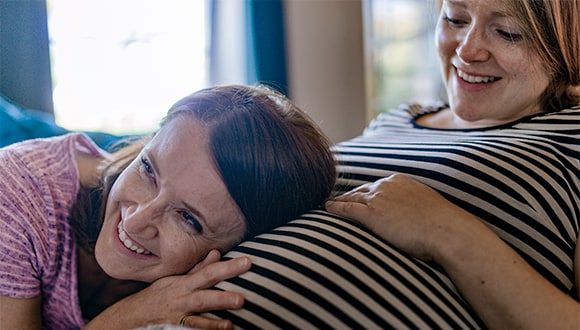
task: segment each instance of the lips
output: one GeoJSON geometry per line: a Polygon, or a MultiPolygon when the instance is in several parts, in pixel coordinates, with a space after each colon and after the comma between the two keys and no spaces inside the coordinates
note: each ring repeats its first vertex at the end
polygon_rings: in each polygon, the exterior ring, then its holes
{"type": "Polygon", "coordinates": [[[482,84],[494,82],[501,79],[502,78],[490,76],[482,76],[470,75],[456,68],[457,74],[462,80],[471,83],[475,83],[482,84]]]}
{"type": "Polygon", "coordinates": [[[147,255],[151,254],[151,252],[137,245],[130,239],[129,239],[127,234],[124,230],[121,222],[119,222],[117,228],[118,226],[118,235],[119,239],[127,249],[139,254],[143,254],[147,255]]]}

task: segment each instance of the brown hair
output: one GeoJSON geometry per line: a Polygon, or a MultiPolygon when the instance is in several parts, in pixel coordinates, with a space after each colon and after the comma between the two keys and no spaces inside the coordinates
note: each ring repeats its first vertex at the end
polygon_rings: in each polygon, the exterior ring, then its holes
{"type": "Polygon", "coordinates": [[[546,112],[556,111],[580,104],[580,0],[522,0],[520,1],[506,1],[506,4],[517,20],[521,22],[525,39],[529,42],[531,49],[539,55],[542,64],[550,74],[551,80],[549,85],[542,95],[540,102],[546,112]]]}
{"type": "MultiPolygon", "coordinates": [[[[246,238],[279,226],[306,211],[320,206],[330,194],[336,179],[335,161],[330,150],[330,142],[308,116],[283,95],[264,86],[227,85],[208,88],[194,93],[173,104],[160,126],[181,116],[193,116],[208,127],[211,148],[216,165],[231,195],[244,215],[247,223],[246,238]]],[[[91,189],[93,196],[98,196],[98,203],[103,205],[97,218],[101,221],[108,192],[115,180],[137,155],[151,137],[146,137],[113,153],[115,161],[105,166],[101,187],[91,189]]],[[[90,198],[79,193],[79,208],[85,211],[91,203],[87,203],[90,198]]],[[[98,233],[93,233],[88,241],[95,239],[98,233]]],[[[95,208],[91,207],[92,217],[96,217],[95,208]]],[[[96,223],[95,228],[100,228],[100,223],[96,223]]],[[[91,215],[80,215],[85,218],[91,215]]]]}

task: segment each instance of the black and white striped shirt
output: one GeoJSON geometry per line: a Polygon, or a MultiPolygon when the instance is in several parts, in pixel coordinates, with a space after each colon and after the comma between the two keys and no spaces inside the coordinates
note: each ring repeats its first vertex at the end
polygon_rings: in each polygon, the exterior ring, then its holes
{"type": "Polygon", "coordinates": [[[580,185],[579,181],[580,165],[580,108],[527,117],[506,125],[483,129],[432,129],[419,127],[413,119],[428,111],[438,111],[426,108],[414,111],[402,109],[392,114],[381,114],[369,125],[362,136],[340,144],[336,148],[341,166],[339,173],[346,173],[340,183],[348,187],[387,176],[395,172],[408,174],[434,188],[450,200],[489,224],[495,232],[519,252],[545,277],[562,290],[570,293],[574,284],[573,265],[575,248],[580,226],[580,185]]]}
{"type": "MultiPolygon", "coordinates": [[[[339,162],[338,190],[347,189],[396,173],[406,173],[436,189],[448,199],[482,219],[544,276],[562,290],[571,294],[574,290],[573,257],[579,231],[580,107],[549,114],[530,116],[510,124],[485,129],[451,130],[423,128],[414,123],[414,118],[427,112],[438,111],[438,107],[412,108],[379,115],[359,137],[337,144],[333,149],[339,162]]],[[[483,324],[463,299],[447,276],[438,266],[415,259],[400,251],[359,225],[323,211],[312,211],[281,227],[243,243],[230,252],[226,257],[249,256],[254,261],[250,272],[218,284],[218,288],[244,293],[247,302],[242,310],[215,312],[214,316],[231,319],[237,327],[254,328],[415,329],[451,328],[456,329],[483,328],[483,324]]]]}

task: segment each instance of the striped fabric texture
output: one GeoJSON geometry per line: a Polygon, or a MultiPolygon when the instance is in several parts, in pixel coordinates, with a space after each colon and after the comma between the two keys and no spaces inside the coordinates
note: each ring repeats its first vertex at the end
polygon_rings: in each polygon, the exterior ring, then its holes
{"type": "Polygon", "coordinates": [[[214,312],[217,316],[232,320],[239,328],[254,329],[397,329],[419,328],[428,329],[444,328],[467,329],[481,328],[480,322],[455,290],[448,278],[435,267],[406,256],[357,225],[322,211],[313,211],[269,233],[242,244],[226,256],[231,257],[249,256],[253,262],[252,271],[217,285],[221,289],[241,292],[246,298],[244,309],[237,311],[226,311],[214,312]]]}
{"type": "MultiPolygon", "coordinates": [[[[333,148],[338,161],[339,179],[338,190],[347,190],[395,173],[405,173],[437,190],[446,198],[477,216],[517,251],[541,274],[563,291],[570,294],[574,293],[573,257],[579,231],[580,107],[549,114],[530,116],[509,124],[491,128],[462,130],[424,128],[414,123],[414,118],[424,113],[441,110],[438,106],[420,108],[411,106],[378,116],[359,137],[340,143],[333,148]]],[[[232,320],[239,328],[328,329],[386,329],[481,328],[485,327],[462,298],[443,271],[435,265],[422,262],[406,255],[354,223],[322,211],[312,211],[284,226],[243,243],[225,257],[250,256],[254,263],[250,272],[218,284],[217,288],[241,292],[247,297],[243,310],[218,312],[212,315],[232,320]]]]}

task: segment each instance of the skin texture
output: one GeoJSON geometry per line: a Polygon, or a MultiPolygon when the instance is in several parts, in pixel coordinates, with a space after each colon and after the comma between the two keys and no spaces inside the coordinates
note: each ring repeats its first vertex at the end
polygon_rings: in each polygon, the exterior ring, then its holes
{"type": "MultiPolygon", "coordinates": [[[[415,257],[436,262],[441,265],[476,312],[491,329],[580,329],[580,304],[556,288],[533,269],[511,248],[477,218],[446,200],[433,189],[402,174],[396,174],[373,183],[365,184],[326,203],[327,210],[360,222],[391,243],[415,257]]],[[[549,76],[540,66],[538,57],[526,47],[519,37],[520,31],[516,21],[502,13],[502,1],[444,0],[436,34],[441,64],[441,70],[449,98],[450,108],[418,119],[418,124],[434,128],[471,128],[501,125],[540,111],[539,98],[549,82],[549,76]],[[469,82],[459,77],[458,69],[470,75],[469,82]],[[484,78],[494,78],[483,84],[484,78]]],[[[580,249],[577,241],[575,257],[576,288],[580,283],[580,249]]]]}
{"type": "Polygon", "coordinates": [[[4,296],[0,296],[0,328],[5,329],[41,329],[41,297],[36,297],[28,299],[21,299],[11,298],[4,296]]]}
{"type": "Polygon", "coordinates": [[[245,230],[244,217],[231,197],[216,168],[209,150],[206,128],[192,118],[183,116],[168,122],[116,181],[108,198],[104,223],[97,242],[95,253],[98,263],[109,276],[118,279],[151,282],[164,276],[182,274],[188,271],[212,249],[226,251],[241,239],[245,230]],[[119,235],[119,230],[139,250],[133,251],[122,244],[119,235]],[[138,253],[143,249],[150,253],[138,253]]]}

